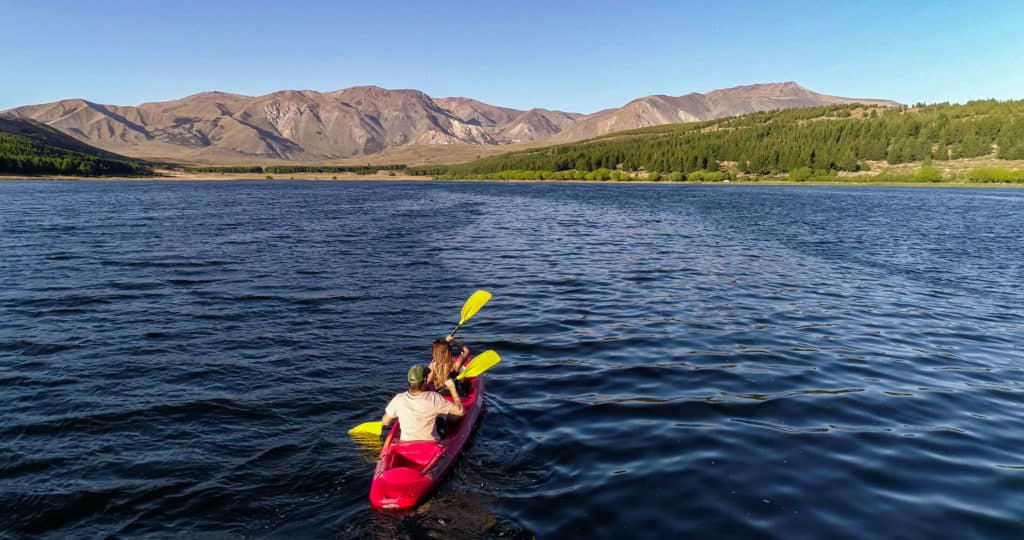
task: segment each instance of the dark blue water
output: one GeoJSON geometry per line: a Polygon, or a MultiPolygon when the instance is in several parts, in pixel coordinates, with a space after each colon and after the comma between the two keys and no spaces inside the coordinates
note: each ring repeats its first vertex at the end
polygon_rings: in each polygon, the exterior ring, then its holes
{"type": "Polygon", "coordinates": [[[452,183],[340,183],[0,182],[0,536],[215,535],[303,537],[408,537],[1023,538],[1024,517],[1024,190],[452,183]],[[367,500],[374,455],[344,434],[354,424],[378,418],[412,362],[427,360],[430,340],[451,330],[463,301],[476,288],[490,289],[495,297],[463,330],[468,344],[498,350],[505,360],[489,374],[486,409],[473,443],[439,491],[415,512],[399,515],[371,512],[367,500]]]}

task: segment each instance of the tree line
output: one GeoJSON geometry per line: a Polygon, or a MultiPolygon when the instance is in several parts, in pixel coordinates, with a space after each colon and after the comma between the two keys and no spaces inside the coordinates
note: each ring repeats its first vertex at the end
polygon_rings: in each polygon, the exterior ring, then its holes
{"type": "Polygon", "coordinates": [[[947,160],[993,155],[1001,159],[1024,159],[1024,101],[983,100],[960,105],[944,103],[912,108],[845,105],[763,112],[705,122],[660,126],[616,133],[581,142],[509,153],[464,164],[412,168],[410,174],[462,177],[476,177],[508,171],[593,171],[601,169],[667,174],[727,170],[753,175],[775,175],[803,168],[818,171],[859,171],[868,169],[867,161],[884,161],[892,165],[926,160],[947,160]]]}
{"type": "Polygon", "coordinates": [[[0,173],[34,175],[64,175],[87,176],[114,175],[140,176],[151,175],[152,171],[149,166],[135,161],[112,159],[56,147],[27,137],[8,133],[0,133],[0,173]]]}

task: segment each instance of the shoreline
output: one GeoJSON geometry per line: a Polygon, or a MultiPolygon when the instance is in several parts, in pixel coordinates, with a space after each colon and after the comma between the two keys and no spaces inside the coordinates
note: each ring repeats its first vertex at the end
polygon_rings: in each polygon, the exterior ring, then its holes
{"type": "Polygon", "coordinates": [[[267,179],[265,174],[216,174],[183,173],[170,175],[136,177],[114,176],[87,177],[75,176],[34,176],[0,175],[0,182],[11,181],[49,181],[136,182],[179,181],[221,182],[258,181],[266,182],[295,181],[337,182],[360,181],[446,182],[554,184],[568,184],[675,185],[681,186],[694,185],[787,186],[862,187],[902,187],[919,188],[924,187],[947,188],[1004,188],[1017,189],[1024,188],[1022,183],[945,182],[901,182],[811,181],[801,182],[778,180],[735,180],[724,182],[690,181],[608,180],[569,180],[523,179],[492,180],[482,179],[437,179],[432,177],[403,175],[370,175],[340,174],[327,176],[314,173],[299,173],[267,179]]]}
{"type": "Polygon", "coordinates": [[[266,173],[183,173],[174,172],[147,176],[95,176],[91,177],[59,175],[33,176],[0,174],[0,181],[22,180],[37,181],[60,180],[103,181],[257,181],[271,182],[295,180],[318,181],[386,181],[390,180],[415,181],[432,180],[431,177],[404,175],[359,175],[352,173],[327,174],[323,173],[298,173],[283,175],[268,175],[273,178],[268,179],[266,173]]]}

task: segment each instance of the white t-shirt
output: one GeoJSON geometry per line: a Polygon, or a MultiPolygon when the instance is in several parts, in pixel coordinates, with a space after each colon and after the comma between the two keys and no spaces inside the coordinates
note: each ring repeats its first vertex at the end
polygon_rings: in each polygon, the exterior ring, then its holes
{"type": "Polygon", "coordinates": [[[437,392],[425,391],[414,397],[409,391],[395,396],[386,407],[385,412],[388,416],[397,417],[401,426],[401,441],[413,441],[434,440],[438,438],[435,421],[439,414],[454,414],[454,404],[446,400],[437,392]]]}

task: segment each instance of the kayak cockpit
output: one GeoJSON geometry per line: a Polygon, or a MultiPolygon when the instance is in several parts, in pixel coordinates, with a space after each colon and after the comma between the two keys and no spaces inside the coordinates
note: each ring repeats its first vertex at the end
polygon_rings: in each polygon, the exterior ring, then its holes
{"type": "Polygon", "coordinates": [[[433,441],[417,441],[413,442],[399,442],[393,444],[391,454],[391,467],[402,467],[422,471],[426,470],[437,458],[441,452],[442,446],[433,441]]]}

